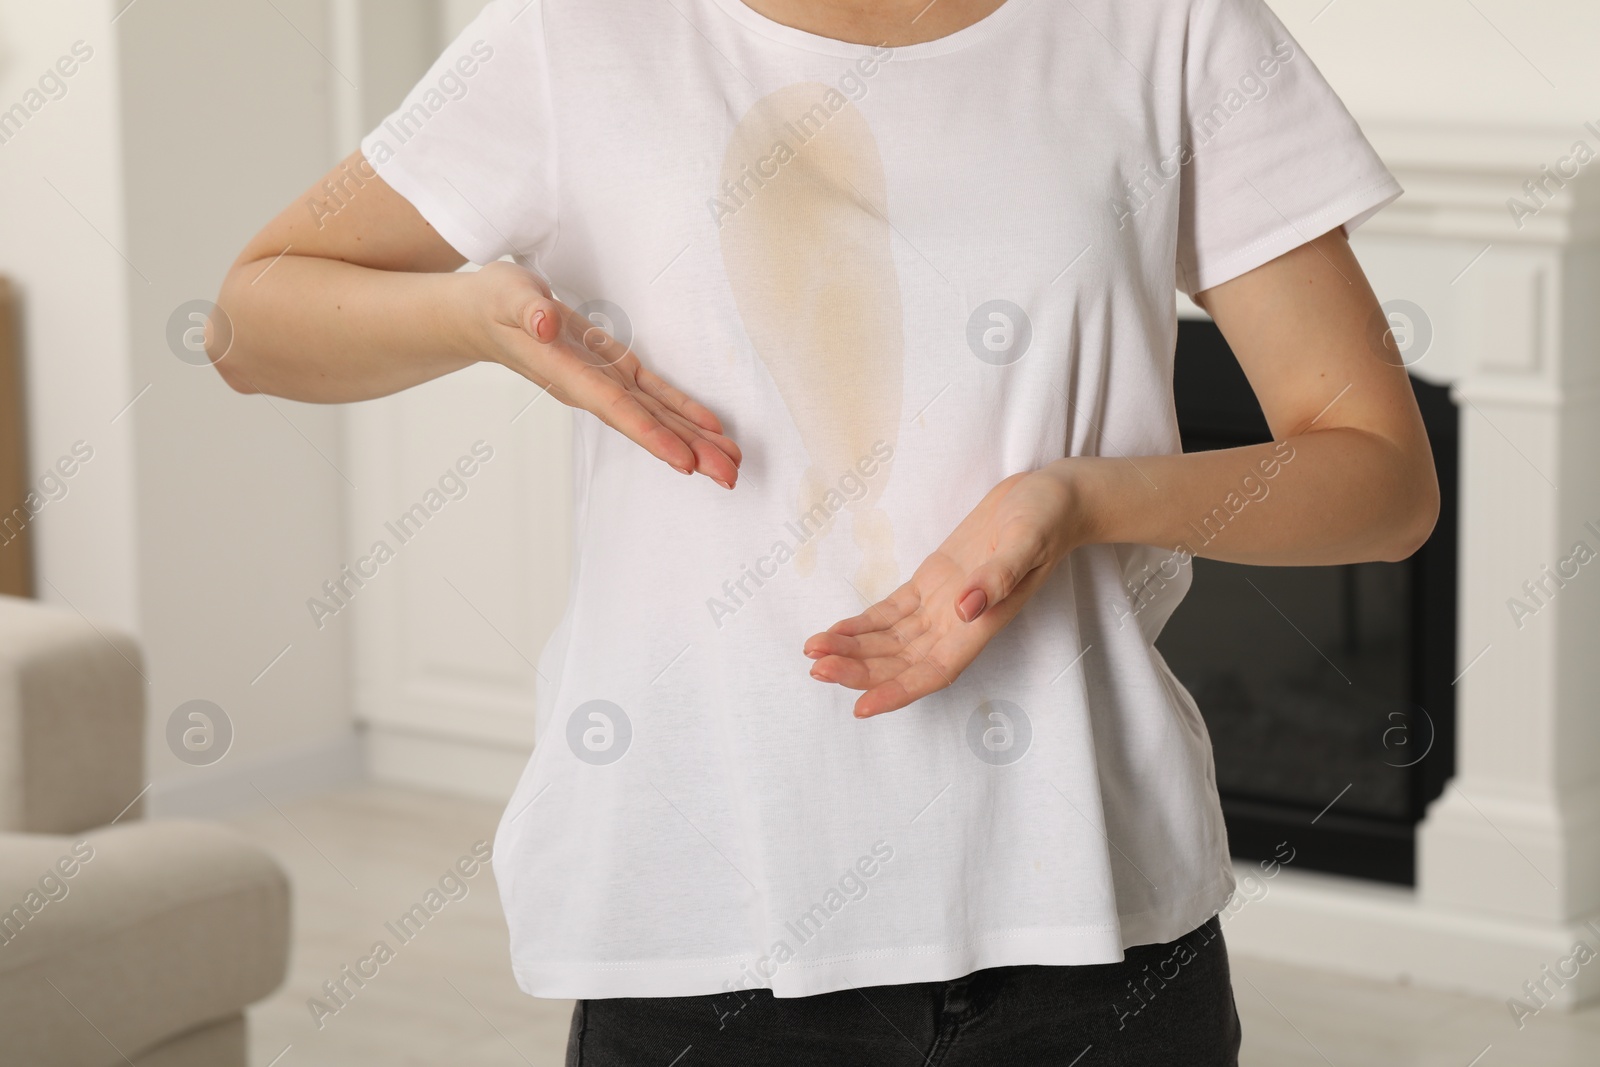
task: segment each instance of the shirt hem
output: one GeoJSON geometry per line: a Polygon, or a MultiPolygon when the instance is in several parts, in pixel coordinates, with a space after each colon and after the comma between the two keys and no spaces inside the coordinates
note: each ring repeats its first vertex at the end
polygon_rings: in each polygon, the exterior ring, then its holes
{"type": "Polygon", "coordinates": [[[702,996],[758,987],[770,988],[777,998],[803,997],[861,987],[951,980],[984,968],[1025,965],[1080,966],[1122,962],[1127,946],[1173,942],[1223,910],[1236,889],[1230,866],[1204,891],[1187,898],[1180,906],[1124,916],[1120,923],[1071,927],[1014,928],[977,936],[961,944],[898,948],[808,961],[801,959],[779,964],[768,977],[755,970],[756,960],[738,956],[690,959],[617,962],[579,961],[513,961],[513,971],[520,989],[529,995],[549,999],[588,999],[702,996]]]}

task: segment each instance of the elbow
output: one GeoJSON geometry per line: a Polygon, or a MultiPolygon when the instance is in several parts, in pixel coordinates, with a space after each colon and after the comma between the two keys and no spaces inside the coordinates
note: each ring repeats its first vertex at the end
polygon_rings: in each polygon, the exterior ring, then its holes
{"type": "Polygon", "coordinates": [[[1437,524],[1441,505],[1440,490],[1430,456],[1421,476],[1410,481],[1406,488],[1398,520],[1393,525],[1394,535],[1388,548],[1381,558],[1387,562],[1402,562],[1418,552],[1430,538],[1437,524]]]}
{"type": "Polygon", "coordinates": [[[240,363],[235,359],[228,359],[234,354],[225,352],[219,355],[210,352],[212,365],[227,385],[237,393],[249,395],[261,392],[241,371],[240,363]]]}
{"type": "Polygon", "coordinates": [[[253,394],[261,392],[254,384],[245,364],[245,359],[237,344],[233,318],[224,308],[223,303],[228,301],[229,283],[233,280],[230,276],[204,325],[204,349],[212,367],[230,388],[241,394],[253,394]]]}

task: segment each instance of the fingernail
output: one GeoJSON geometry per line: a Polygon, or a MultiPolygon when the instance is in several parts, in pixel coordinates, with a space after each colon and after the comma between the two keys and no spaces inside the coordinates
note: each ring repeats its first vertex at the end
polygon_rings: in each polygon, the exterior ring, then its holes
{"type": "Polygon", "coordinates": [[[731,484],[720,478],[712,476],[712,480],[725,489],[730,490],[733,488],[731,484]]]}
{"type": "Polygon", "coordinates": [[[974,589],[962,598],[958,606],[958,612],[964,621],[970,622],[980,614],[986,606],[986,596],[982,589],[974,589]]]}
{"type": "Polygon", "coordinates": [[[540,310],[535,312],[532,318],[532,324],[535,335],[537,337],[543,325],[546,315],[544,311],[540,310]]]}
{"type": "Polygon", "coordinates": [[[681,474],[689,475],[693,473],[690,469],[673,463],[669,463],[670,466],[681,474]]]}

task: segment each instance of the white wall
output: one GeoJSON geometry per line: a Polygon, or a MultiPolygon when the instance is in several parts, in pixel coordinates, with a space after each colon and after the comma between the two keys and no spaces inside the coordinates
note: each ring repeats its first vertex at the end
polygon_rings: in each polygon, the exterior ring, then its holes
{"type": "Polygon", "coordinates": [[[1430,123],[1496,123],[1521,125],[1532,122],[1572,127],[1600,118],[1600,68],[1594,53],[1600,42],[1600,4],[1581,0],[1369,0],[1267,0],[1360,120],[1420,120],[1430,123]]]}
{"type": "Polygon", "coordinates": [[[439,0],[440,20],[442,38],[447,41],[454,38],[477,13],[483,8],[485,0],[439,0]]]}
{"type": "Polygon", "coordinates": [[[34,520],[35,563],[39,595],[130,630],[139,625],[136,544],[133,534],[134,454],[132,413],[116,418],[135,394],[127,361],[128,286],[145,284],[117,251],[126,248],[117,95],[119,56],[108,3],[41,4],[24,0],[0,0],[0,110],[12,108],[80,40],[91,53],[64,82],[65,94],[44,103],[0,148],[0,271],[17,283],[23,316],[29,464],[36,477],[81,440],[93,451],[93,457],[66,484],[66,495],[46,505],[34,520]]]}
{"type": "Polygon", "coordinates": [[[226,269],[252,231],[302,192],[333,160],[329,82],[338,77],[327,62],[327,12],[324,0],[278,0],[275,5],[153,0],[48,5],[0,0],[0,108],[8,107],[78,38],[94,49],[59,100],[49,101],[0,151],[0,267],[17,280],[23,298],[32,467],[42,467],[82,438],[96,449],[63,499],[46,507],[37,520],[39,595],[138,634],[144,646],[148,704],[147,763],[153,810],[209,810],[259,799],[251,782],[276,795],[350,775],[358,768],[342,635],[316,634],[306,623],[303,598],[342,563],[341,411],[236,395],[210,370],[177,359],[167,340],[168,318],[184,301],[213,298],[226,269]],[[233,723],[233,748],[211,767],[180,763],[166,745],[166,719],[181,702],[197,698],[214,701],[233,723]]]}
{"type": "Polygon", "coordinates": [[[289,788],[317,780],[354,754],[343,634],[318,632],[309,625],[303,599],[342,564],[342,495],[347,486],[339,409],[234,394],[211,369],[178,360],[168,346],[167,319],[185,301],[213,298],[226,269],[259,225],[301,195],[335,160],[331,100],[342,74],[331,65],[326,4],[319,0],[275,0],[275,4],[220,4],[196,0],[161,0],[134,5],[118,22],[123,47],[122,114],[129,251],[151,282],[132,286],[131,364],[137,381],[152,383],[136,414],[141,635],[152,664],[150,762],[158,796],[207,780],[207,774],[176,761],[163,741],[166,715],[187,699],[206,698],[222,706],[236,728],[236,749],[209,774],[234,779],[247,770],[289,788]]]}

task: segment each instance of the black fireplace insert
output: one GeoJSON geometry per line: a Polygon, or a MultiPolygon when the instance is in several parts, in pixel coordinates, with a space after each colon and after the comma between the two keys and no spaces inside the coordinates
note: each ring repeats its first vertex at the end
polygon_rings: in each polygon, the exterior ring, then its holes
{"type": "MultiPolygon", "coordinates": [[[[1458,412],[1446,389],[1411,377],[1433,448],[1442,495],[1439,523],[1427,543],[1408,560],[1327,567],[1258,567],[1195,559],[1192,588],[1158,639],[1157,647],[1196,700],[1213,742],[1218,784],[1233,854],[1240,859],[1271,859],[1281,841],[1293,845],[1296,866],[1406,885],[1415,882],[1415,828],[1454,770],[1458,412]]],[[[1269,430],[1242,371],[1217,327],[1207,320],[1181,322],[1175,376],[1177,412],[1185,452],[1271,441],[1269,430]]]]}

